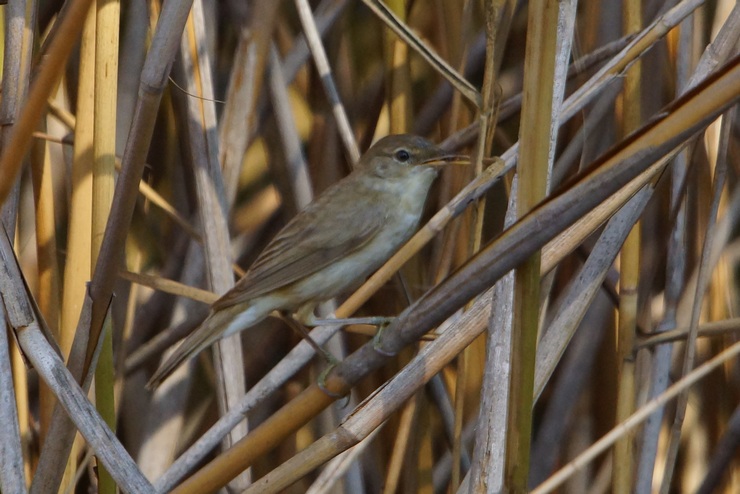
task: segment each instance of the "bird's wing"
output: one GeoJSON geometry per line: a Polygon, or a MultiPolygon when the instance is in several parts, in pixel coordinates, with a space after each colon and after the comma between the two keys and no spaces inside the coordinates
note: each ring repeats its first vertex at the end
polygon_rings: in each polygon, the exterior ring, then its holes
{"type": "MultiPolygon", "coordinates": [[[[361,214],[354,214],[346,209],[337,209],[332,215],[317,214],[317,210],[322,209],[318,203],[316,207],[310,207],[295,218],[271,241],[252,266],[246,275],[228,292],[213,304],[213,309],[217,310],[240,303],[290,284],[312,274],[337,261],[369,242],[379,231],[384,221],[384,215],[365,211],[361,214]]],[[[348,208],[356,212],[357,208],[348,208]]]]}

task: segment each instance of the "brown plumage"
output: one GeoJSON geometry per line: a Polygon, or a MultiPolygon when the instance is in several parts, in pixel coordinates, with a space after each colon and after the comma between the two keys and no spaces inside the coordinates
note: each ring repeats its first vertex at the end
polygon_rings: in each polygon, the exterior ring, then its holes
{"type": "Polygon", "coordinates": [[[409,135],[393,135],[381,139],[363,155],[355,171],[331,187],[290,221],[269,244],[239,282],[212,305],[210,315],[175,351],[159,368],[148,383],[148,387],[155,387],[183,362],[221,338],[252,326],[266,317],[274,310],[309,311],[318,304],[357,286],[369,275],[381,266],[416,230],[428,192],[437,174],[437,166],[463,159],[439,148],[421,137],[409,135]]]}

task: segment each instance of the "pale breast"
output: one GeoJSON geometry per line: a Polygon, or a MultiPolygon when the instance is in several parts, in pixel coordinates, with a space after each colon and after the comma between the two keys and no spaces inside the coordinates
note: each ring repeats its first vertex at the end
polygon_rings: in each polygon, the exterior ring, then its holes
{"type": "Polygon", "coordinates": [[[422,214],[427,193],[435,174],[431,173],[424,176],[425,180],[417,180],[401,183],[396,187],[389,187],[388,193],[384,195],[385,201],[396,206],[392,208],[386,208],[386,217],[383,227],[372,240],[360,248],[332,264],[296,283],[283,291],[286,295],[290,292],[291,305],[297,307],[309,301],[323,301],[357,287],[371,274],[384,264],[415,232],[422,214]]]}

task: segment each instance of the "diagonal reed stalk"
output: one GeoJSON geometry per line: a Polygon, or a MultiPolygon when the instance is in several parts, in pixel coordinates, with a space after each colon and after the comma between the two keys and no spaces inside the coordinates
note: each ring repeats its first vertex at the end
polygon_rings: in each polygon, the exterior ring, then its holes
{"type": "Polygon", "coordinates": [[[738,191],[736,106],[740,95],[737,50],[740,8],[733,0],[653,2],[465,0],[382,1],[127,2],[116,21],[115,0],[53,2],[10,0],[1,10],[0,186],[3,226],[0,289],[0,417],[8,429],[0,448],[0,490],[10,492],[209,492],[229,484],[238,491],[345,492],[635,491],[734,492],[739,464],[728,450],[737,428],[737,253],[738,191]],[[314,327],[313,338],[344,359],[326,379],[331,393],[352,395],[344,408],[316,385],[312,348],[271,317],[221,346],[233,359],[202,352],[152,394],[143,387],[163,353],[201,322],[215,296],[230,287],[294,212],[350,171],[359,154],[384,134],[410,131],[470,157],[472,166],[447,168],[433,187],[418,234],[332,312],[337,316],[398,316],[374,348],[371,325],[314,327]]]}

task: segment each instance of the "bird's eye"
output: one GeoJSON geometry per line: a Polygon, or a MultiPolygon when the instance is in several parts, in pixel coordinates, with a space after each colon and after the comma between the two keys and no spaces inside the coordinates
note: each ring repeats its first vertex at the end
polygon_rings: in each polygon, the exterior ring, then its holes
{"type": "Polygon", "coordinates": [[[396,151],[395,156],[396,160],[403,163],[408,161],[410,158],[410,154],[407,150],[403,149],[399,149],[401,150],[396,151]]]}

